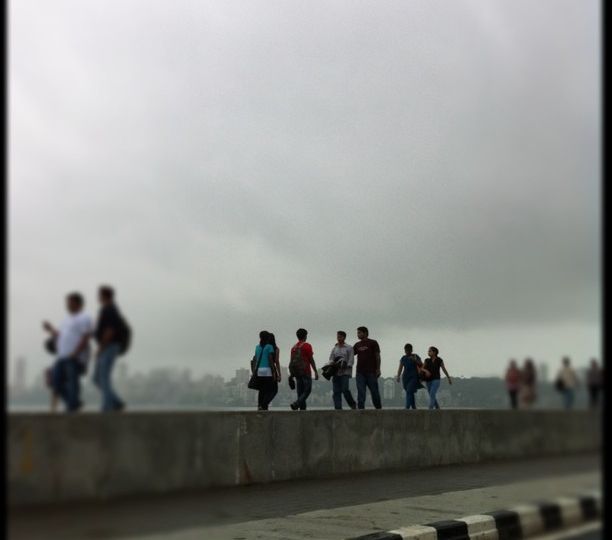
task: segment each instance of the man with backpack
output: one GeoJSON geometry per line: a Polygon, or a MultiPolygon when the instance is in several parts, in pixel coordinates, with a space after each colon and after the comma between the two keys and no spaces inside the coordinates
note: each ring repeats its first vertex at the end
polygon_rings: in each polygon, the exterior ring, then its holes
{"type": "Polygon", "coordinates": [[[290,404],[291,410],[306,410],[306,401],[312,390],[311,366],[314,371],[316,381],[319,377],[314,360],[312,346],[306,342],[307,334],[307,330],[301,328],[296,331],[298,342],[292,347],[289,366],[290,384],[292,378],[295,382],[297,397],[296,401],[290,404]]]}
{"type": "Polygon", "coordinates": [[[130,328],[114,302],[114,290],[109,286],[100,286],[99,291],[99,301],[101,305],[95,335],[99,347],[96,357],[96,363],[94,375],[94,383],[102,393],[102,412],[119,411],[125,409],[125,403],[118,396],[112,386],[111,375],[114,364],[118,356],[128,351],[131,335],[130,328]]]}

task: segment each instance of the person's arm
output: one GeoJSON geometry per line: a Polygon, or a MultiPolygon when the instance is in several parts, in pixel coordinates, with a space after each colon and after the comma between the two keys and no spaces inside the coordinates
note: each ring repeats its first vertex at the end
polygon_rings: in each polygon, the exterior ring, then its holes
{"type": "Polygon", "coordinates": [[[274,356],[274,363],[276,367],[276,373],[277,377],[276,378],[277,382],[281,382],[281,372],[279,356],[280,356],[279,350],[280,349],[276,348],[274,356]]]}
{"type": "Polygon", "coordinates": [[[85,333],[87,334],[84,334],[79,343],[73,352],[70,356],[72,358],[76,360],[82,351],[83,351],[87,348],[89,340],[91,335],[90,333],[85,333]]]}
{"type": "Polygon", "coordinates": [[[55,338],[58,336],[58,332],[48,321],[44,321],[43,324],[43,329],[49,333],[50,333],[53,338],[55,338]]]}
{"type": "Polygon", "coordinates": [[[376,354],[377,371],[376,373],[377,377],[381,377],[381,368],[380,370],[381,363],[381,359],[380,348],[378,344],[378,342],[376,342],[376,349],[377,347],[376,354]]]}
{"type": "Polygon", "coordinates": [[[403,366],[401,360],[400,361],[396,377],[396,382],[399,382],[401,374],[403,370],[403,366]]]}
{"type": "Polygon", "coordinates": [[[113,327],[107,326],[109,327],[104,328],[98,347],[98,355],[111,343],[114,337],[115,333],[113,327]]]}
{"type": "Polygon", "coordinates": [[[348,356],[347,367],[353,368],[352,367],[354,364],[354,352],[353,347],[349,347],[348,350],[348,356]]]}
{"type": "Polygon", "coordinates": [[[310,362],[314,371],[315,375],[315,380],[319,380],[319,376],[314,359],[314,357],[311,357],[310,362]]]}
{"type": "Polygon", "coordinates": [[[449,382],[449,384],[452,384],[452,380],[445,367],[443,361],[441,364],[441,368],[446,376],[449,382]]]}

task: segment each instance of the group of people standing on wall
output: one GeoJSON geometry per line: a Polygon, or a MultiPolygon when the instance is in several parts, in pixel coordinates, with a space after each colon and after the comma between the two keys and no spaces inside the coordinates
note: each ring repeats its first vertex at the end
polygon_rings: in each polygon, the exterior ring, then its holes
{"type": "MultiPolygon", "coordinates": [[[[537,401],[537,378],[535,365],[532,359],[527,357],[521,370],[515,359],[511,359],[505,375],[505,381],[512,409],[521,408],[529,408],[537,401]]],[[[575,393],[580,384],[579,378],[573,368],[569,357],[563,357],[561,367],[557,374],[554,384],[561,396],[563,407],[570,410],[573,406],[575,399],[575,393]]],[[[589,391],[589,407],[593,409],[599,407],[599,398],[603,388],[603,371],[596,359],[592,359],[586,376],[586,385],[589,391]]]]}
{"type": "MultiPolygon", "coordinates": [[[[364,409],[368,389],[372,403],[377,410],[382,408],[378,379],[381,375],[381,356],[378,341],[369,338],[368,328],[362,326],[356,329],[358,341],[353,345],[346,343],[346,331],[338,331],[327,362],[321,369],[323,377],[331,381],[333,388],[332,398],[335,409],[342,409],[343,397],[350,409],[364,409]],[[355,362],[357,356],[356,372],[357,400],[353,397],[349,385],[355,362]]],[[[401,381],[406,394],[406,409],[416,409],[415,395],[418,389],[427,387],[430,409],[440,409],[436,396],[440,384],[442,370],[451,385],[452,381],[437,348],[432,345],[428,350],[428,356],[424,362],[414,353],[412,344],[406,344],[397,371],[396,382],[401,381]]],[[[261,331],[251,364],[251,377],[248,387],[258,391],[258,410],[267,410],[278,391],[278,385],[281,381],[280,353],[273,334],[267,331],[261,331]]],[[[297,343],[291,348],[288,369],[288,382],[291,389],[296,391],[296,399],[290,404],[291,410],[306,410],[308,398],[312,389],[312,379],[319,380],[319,374],[314,359],[313,347],[307,342],[308,331],[301,328],[296,331],[297,343]]]]}
{"type": "Polygon", "coordinates": [[[67,316],[57,328],[47,321],[43,321],[43,329],[50,335],[45,342],[45,349],[55,357],[54,363],[46,372],[46,382],[51,394],[51,410],[56,411],[58,400],[63,401],[67,412],[76,412],[82,408],[80,379],[86,374],[91,354],[90,340],[95,339],[97,346],[93,376],[93,382],[101,392],[102,400],[102,411],[122,411],[125,407],[125,403],[117,394],[112,385],[112,371],[118,356],[126,353],[129,347],[131,338],[131,329],[116,305],[114,289],[106,284],[97,289],[100,309],[96,324],[84,310],[85,302],[83,295],[78,292],[69,293],[66,297],[67,316]]]}

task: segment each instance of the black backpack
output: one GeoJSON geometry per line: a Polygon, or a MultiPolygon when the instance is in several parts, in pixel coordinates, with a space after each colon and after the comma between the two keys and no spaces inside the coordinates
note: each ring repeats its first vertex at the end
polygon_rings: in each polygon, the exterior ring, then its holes
{"type": "Polygon", "coordinates": [[[131,343],[132,336],[132,332],[131,327],[122,315],[120,317],[122,327],[119,336],[120,354],[122,355],[126,354],[130,347],[131,343]]]}

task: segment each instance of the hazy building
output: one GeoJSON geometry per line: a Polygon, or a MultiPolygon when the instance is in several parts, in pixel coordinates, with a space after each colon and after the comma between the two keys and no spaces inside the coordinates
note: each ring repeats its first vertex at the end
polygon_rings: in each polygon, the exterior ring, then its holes
{"type": "Polygon", "coordinates": [[[239,384],[242,383],[247,384],[249,381],[251,375],[251,371],[249,369],[245,368],[240,368],[235,371],[235,382],[239,384]]]}
{"type": "Polygon", "coordinates": [[[548,368],[548,364],[542,362],[539,364],[539,368],[538,379],[542,382],[546,382],[549,380],[548,377],[549,373],[548,368]]]}
{"type": "Polygon", "coordinates": [[[391,400],[395,398],[396,382],[392,379],[386,379],[383,384],[383,399],[391,400]]]}

